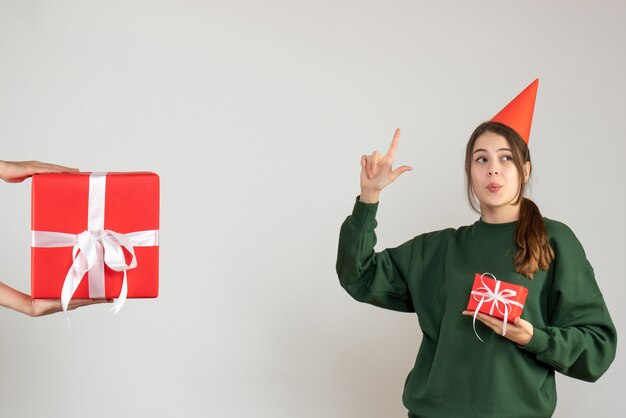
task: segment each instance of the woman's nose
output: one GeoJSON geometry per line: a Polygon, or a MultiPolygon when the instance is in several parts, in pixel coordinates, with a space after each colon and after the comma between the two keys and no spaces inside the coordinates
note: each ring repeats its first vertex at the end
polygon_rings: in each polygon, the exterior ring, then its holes
{"type": "Polygon", "coordinates": [[[498,174],[499,174],[499,167],[495,164],[493,164],[488,167],[488,175],[491,176],[498,174]]]}

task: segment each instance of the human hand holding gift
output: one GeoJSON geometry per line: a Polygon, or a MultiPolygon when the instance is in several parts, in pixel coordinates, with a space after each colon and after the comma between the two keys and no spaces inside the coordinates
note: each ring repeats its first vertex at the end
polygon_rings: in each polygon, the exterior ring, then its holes
{"type": "MultiPolygon", "coordinates": [[[[51,314],[62,310],[60,299],[34,299],[29,295],[21,292],[5,284],[0,282],[0,305],[34,317],[51,314]]],[[[34,174],[43,173],[71,173],[78,172],[78,169],[36,161],[23,161],[19,162],[5,161],[0,161],[0,179],[10,183],[16,183],[21,182],[34,174]]],[[[113,301],[110,299],[82,299],[73,299],[68,308],[71,310],[79,307],[113,301]]]]}
{"type": "MultiPolygon", "coordinates": [[[[525,287],[515,285],[498,280],[491,273],[475,274],[475,279],[467,309],[462,314],[471,316],[485,324],[495,332],[520,345],[526,345],[531,340],[534,326],[520,317],[528,291],[525,287]]],[[[474,328],[477,337],[482,340],[474,328]]]]}
{"type": "Polygon", "coordinates": [[[5,181],[11,183],[18,183],[35,174],[48,173],[76,173],[80,170],[73,168],[32,160],[34,161],[19,161],[15,162],[11,161],[0,161],[0,178],[5,181]]]}
{"type": "MultiPolygon", "coordinates": [[[[532,338],[533,334],[533,328],[532,324],[518,316],[511,325],[510,323],[506,330],[504,337],[522,346],[528,344],[532,338]]],[[[502,335],[504,321],[481,312],[478,312],[476,318],[491,329],[496,333],[502,335]]],[[[472,317],[475,313],[474,311],[464,310],[463,315],[472,317]]]]}
{"type": "MultiPolygon", "coordinates": [[[[0,282],[0,305],[25,314],[32,317],[37,317],[56,313],[62,311],[61,299],[35,299],[30,296],[0,282]]],[[[84,306],[95,304],[113,302],[113,299],[73,299],[68,306],[68,310],[72,310],[84,306]]]]}

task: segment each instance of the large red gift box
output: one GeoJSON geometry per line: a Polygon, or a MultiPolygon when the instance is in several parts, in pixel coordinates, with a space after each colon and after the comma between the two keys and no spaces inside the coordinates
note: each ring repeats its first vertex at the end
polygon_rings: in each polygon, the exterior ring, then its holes
{"type": "MultiPolygon", "coordinates": [[[[125,274],[127,274],[127,298],[153,298],[158,296],[158,267],[159,252],[158,241],[159,219],[159,178],[157,174],[148,172],[117,173],[38,174],[32,177],[32,224],[33,238],[31,264],[31,290],[33,298],[60,298],[64,282],[75,262],[75,256],[81,253],[78,242],[95,243],[87,254],[100,254],[90,260],[100,259],[100,274],[93,268],[83,276],[71,298],[116,298],[120,295],[125,274]],[[108,259],[116,254],[122,263],[130,265],[126,272],[113,270],[109,265],[117,265],[108,259]],[[131,250],[135,252],[136,268],[131,265],[131,250]],[[123,243],[113,248],[107,239],[123,243]],[[99,285],[92,282],[102,275],[104,282],[99,285]]],[[[120,270],[118,261],[116,270],[120,270]]]]}
{"type": "Polygon", "coordinates": [[[466,310],[482,312],[497,318],[513,323],[515,319],[521,315],[528,291],[525,287],[508,283],[497,279],[489,273],[483,274],[476,274],[469,300],[466,310]]]}

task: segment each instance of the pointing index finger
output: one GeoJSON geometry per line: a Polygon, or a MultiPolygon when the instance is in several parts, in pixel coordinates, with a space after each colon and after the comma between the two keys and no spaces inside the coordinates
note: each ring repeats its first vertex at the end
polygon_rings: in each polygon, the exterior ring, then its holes
{"type": "Polygon", "coordinates": [[[396,150],[398,145],[400,134],[401,133],[400,128],[397,128],[394,133],[394,135],[390,146],[387,152],[386,157],[393,161],[395,157],[396,150]]]}

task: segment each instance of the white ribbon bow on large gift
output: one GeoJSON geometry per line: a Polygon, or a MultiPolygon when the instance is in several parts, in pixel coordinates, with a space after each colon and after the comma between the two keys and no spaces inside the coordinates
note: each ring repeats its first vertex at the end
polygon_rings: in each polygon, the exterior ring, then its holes
{"type": "Polygon", "coordinates": [[[510,289],[506,289],[500,290],[501,281],[497,280],[493,274],[489,273],[483,273],[480,278],[481,282],[483,286],[471,291],[474,299],[479,302],[475,310],[473,317],[473,325],[474,331],[479,340],[483,341],[478,334],[475,326],[476,318],[481,308],[484,303],[493,301],[492,305],[490,309],[489,315],[493,316],[494,311],[496,308],[503,317],[503,331],[502,336],[506,335],[508,316],[511,310],[511,305],[515,305],[523,308],[524,305],[517,301],[512,299],[517,296],[517,291],[510,289]],[[495,281],[495,285],[493,290],[482,280],[485,275],[491,276],[495,281]]]}
{"type": "Polygon", "coordinates": [[[72,264],[69,269],[63,284],[61,295],[62,308],[66,312],[70,301],[86,273],[88,273],[89,297],[98,299],[106,297],[104,268],[105,264],[114,271],[124,271],[121,292],[112,307],[115,315],[121,309],[127,297],[128,288],[127,281],[127,271],[136,267],[137,263],[133,247],[140,246],[158,246],[158,230],[149,230],[133,232],[124,234],[104,229],[104,217],[106,182],[106,173],[91,173],[89,181],[88,229],[78,234],[46,231],[32,231],[32,247],[73,247],[72,264]],[[124,248],[131,256],[130,264],[126,262],[124,248]]]}

